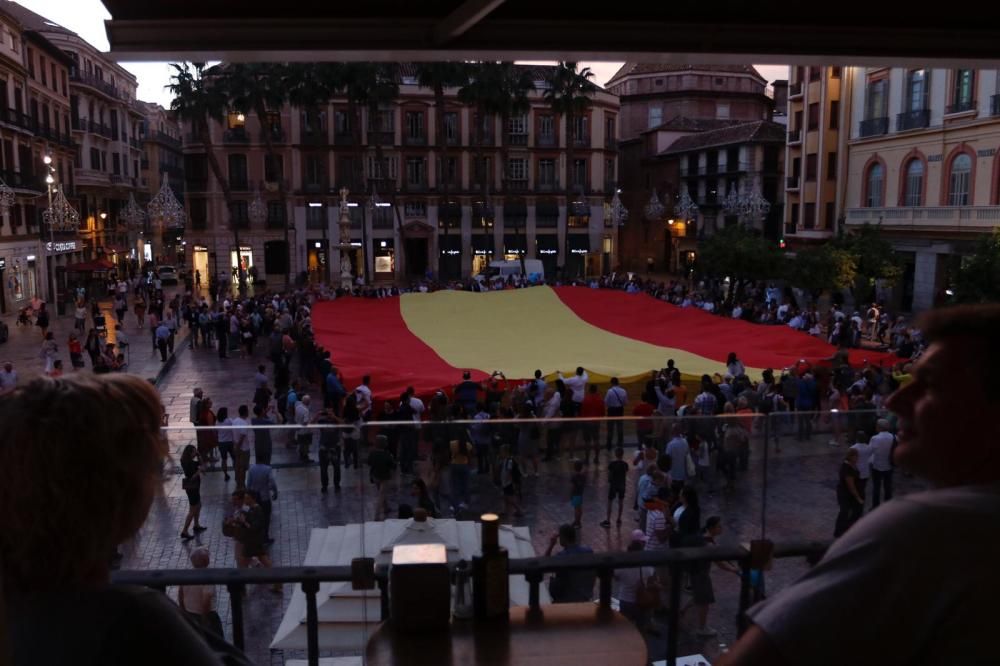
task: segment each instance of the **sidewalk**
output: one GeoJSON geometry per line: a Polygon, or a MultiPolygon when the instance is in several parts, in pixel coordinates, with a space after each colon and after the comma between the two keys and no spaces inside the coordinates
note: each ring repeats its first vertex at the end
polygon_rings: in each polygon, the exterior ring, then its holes
{"type": "MultiPolygon", "coordinates": [[[[159,352],[152,352],[151,334],[148,328],[138,330],[130,301],[130,308],[125,317],[123,328],[129,340],[128,348],[124,350],[128,364],[127,373],[158,381],[174,363],[177,355],[188,345],[188,329],[182,324],[175,339],[174,352],[165,363],[160,360],[159,352]]],[[[9,329],[9,340],[0,346],[0,365],[8,361],[14,363],[20,386],[44,373],[44,362],[39,356],[42,338],[40,329],[36,326],[16,326],[17,313],[2,316],[9,329]]],[[[71,313],[63,316],[51,316],[49,331],[53,332],[59,351],[57,358],[62,360],[65,375],[73,373],[67,344],[70,332],[74,332],[74,317],[71,313]]],[[[105,316],[108,330],[107,335],[102,341],[117,344],[115,326],[117,320],[112,309],[113,301],[99,301],[99,307],[105,316]]],[[[88,316],[83,335],[79,336],[82,345],[86,340],[86,333],[92,325],[92,319],[88,316]]],[[[90,357],[84,352],[85,370],[90,371],[90,357]]]]}

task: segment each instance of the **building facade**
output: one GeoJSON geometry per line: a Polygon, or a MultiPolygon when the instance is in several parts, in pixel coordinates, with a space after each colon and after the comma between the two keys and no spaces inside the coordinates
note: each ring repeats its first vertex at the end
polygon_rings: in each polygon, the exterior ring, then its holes
{"type": "Polygon", "coordinates": [[[823,242],[835,234],[843,211],[838,202],[842,200],[845,170],[842,157],[846,152],[847,132],[841,131],[848,110],[846,100],[850,99],[849,85],[843,67],[799,67],[792,68],[788,100],[788,138],[785,159],[788,174],[786,178],[784,228],[785,237],[791,249],[810,243],[823,242]]]}
{"type": "Polygon", "coordinates": [[[943,299],[953,273],[979,236],[993,232],[1000,220],[1000,74],[994,70],[949,69],[849,68],[851,93],[848,151],[849,157],[845,197],[847,228],[874,223],[904,258],[904,275],[898,286],[882,295],[896,308],[905,311],[927,309],[943,299]]]}
{"type": "MultiPolygon", "coordinates": [[[[142,152],[139,164],[140,173],[138,190],[135,196],[139,207],[144,208],[159,191],[165,181],[178,201],[183,202],[185,185],[181,127],[172,112],[155,103],[139,101],[138,105],[143,116],[139,126],[139,136],[142,152]]],[[[142,230],[125,230],[126,243],[131,251],[134,247],[138,256],[159,258],[159,263],[184,265],[188,263],[183,228],[162,228],[148,221],[142,230]]]]}
{"type": "Polygon", "coordinates": [[[400,68],[399,95],[392,105],[381,110],[377,124],[362,110],[361,146],[355,145],[346,99],[334,98],[318,109],[308,111],[287,105],[270,113],[263,125],[255,114],[230,113],[223,124],[210,123],[211,148],[232,190],[235,231],[229,226],[223,194],[210,169],[206,149],[190,126],[184,127],[185,191],[191,225],[185,235],[192,270],[233,279],[239,265],[270,283],[283,283],[287,274],[314,279],[339,279],[338,227],[340,188],[347,187],[352,221],[350,258],[354,275],[369,282],[432,275],[448,280],[478,273],[493,259],[540,258],[550,279],[562,268],[567,275],[591,275],[610,270],[615,249],[615,229],[604,213],[617,179],[617,97],[599,89],[569,137],[564,118],[555,116],[544,99],[546,67],[525,66],[536,82],[528,112],[502,126],[499,117],[486,118],[481,132],[476,132],[476,111],[458,100],[457,89],[445,90],[445,109],[435,109],[433,91],[418,86],[414,66],[403,63],[400,68]],[[448,154],[437,156],[436,113],[443,112],[448,154]],[[249,219],[256,191],[268,213],[262,222],[249,219]],[[267,131],[274,148],[275,159],[269,159],[263,131],[267,131]],[[291,266],[284,265],[286,240],[291,249],[291,266]],[[567,140],[573,141],[571,166],[567,164],[567,140]]]}
{"type": "Polygon", "coordinates": [[[13,196],[12,205],[2,211],[0,225],[0,313],[12,312],[29,304],[35,296],[53,303],[55,294],[50,283],[54,266],[60,297],[65,291],[65,267],[84,258],[85,248],[76,231],[50,231],[43,223],[42,213],[47,206],[46,156],[50,156],[54,179],[71,199],[74,193],[73,172],[74,143],[71,133],[68,77],[69,57],[35,29],[36,23],[22,21],[19,15],[7,9],[14,3],[3,3],[0,7],[0,77],[4,81],[0,96],[0,179],[13,196]]]}
{"type": "MultiPolygon", "coordinates": [[[[774,154],[775,137],[779,133],[784,144],[784,129],[772,121],[774,104],[765,79],[751,66],[676,65],[627,63],[610,80],[607,88],[621,98],[621,197],[631,214],[621,233],[621,269],[631,271],[682,271],[696,260],[698,240],[725,222],[719,208],[728,186],[767,187],[765,195],[772,205],[780,206],[781,188],[771,191],[775,176],[782,168],[783,156],[774,154]],[[685,191],[700,207],[699,214],[681,224],[674,206],[685,191]],[[645,211],[655,195],[663,207],[663,214],[653,220],[645,211]]],[[[783,84],[773,91],[785,92],[783,84]]]]}

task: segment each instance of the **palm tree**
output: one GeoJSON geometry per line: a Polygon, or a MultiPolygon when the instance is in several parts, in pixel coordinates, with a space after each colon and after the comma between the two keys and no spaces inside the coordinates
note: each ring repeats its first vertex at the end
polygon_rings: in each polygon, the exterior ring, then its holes
{"type": "MultiPolygon", "coordinates": [[[[280,111],[288,99],[287,84],[289,73],[287,65],[267,63],[236,63],[227,65],[223,71],[221,85],[228,96],[231,107],[238,111],[246,113],[253,112],[257,117],[266,149],[267,158],[273,166],[277,164],[277,155],[274,145],[274,135],[271,126],[269,112],[280,111]]],[[[291,285],[291,274],[288,226],[287,222],[283,224],[286,255],[286,286],[291,285]]],[[[278,198],[284,212],[286,195],[283,173],[278,175],[278,198]]]]}
{"type": "MultiPolygon", "coordinates": [[[[445,88],[457,88],[467,84],[469,75],[469,66],[463,62],[426,62],[417,64],[417,80],[420,86],[433,90],[435,104],[436,146],[435,162],[437,166],[438,186],[442,192],[441,202],[446,206],[449,202],[448,192],[449,183],[445,174],[448,156],[448,143],[445,134],[445,88]]],[[[449,225],[448,220],[443,220],[444,237],[447,237],[449,225]]]]}
{"type": "MultiPolygon", "coordinates": [[[[548,87],[544,93],[544,98],[556,115],[565,118],[566,134],[566,180],[565,189],[568,231],[568,220],[573,192],[572,175],[574,164],[574,144],[576,139],[575,118],[581,116],[592,104],[591,95],[599,88],[589,80],[594,77],[589,67],[578,70],[577,62],[561,62],[552,69],[547,79],[548,87]]],[[[567,251],[564,251],[564,271],[568,253],[568,232],[567,235],[567,251]]]]}
{"type": "MultiPolygon", "coordinates": [[[[501,147],[501,172],[503,176],[504,191],[506,195],[509,175],[509,122],[512,117],[524,115],[530,110],[530,99],[529,94],[536,89],[530,70],[515,65],[509,62],[503,62],[495,67],[495,80],[497,87],[495,102],[500,114],[502,138],[501,147]]],[[[525,253],[523,250],[519,255],[522,276],[526,276],[525,253]]],[[[521,228],[519,222],[515,227],[515,236],[521,238],[521,228]]]]}
{"type": "MultiPolygon", "coordinates": [[[[229,216],[235,245],[238,257],[240,247],[238,226],[232,218],[232,207],[233,201],[228,179],[224,176],[217,158],[213,150],[209,128],[209,121],[223,122],[228,105],[226,93],[214,78],[206,72],[205,63],[194,63],[192,68],[191,64],[185,62],[180,64],[172,63],[174,71],[168,88],[173,95],[171,108],[181,122],[189,123],[204,148],[209,166],[222,192],[229,216]]],[[[245,278],[241,261],[237,259],[238,285],[241,296],[245,291],[245,278]]]]}

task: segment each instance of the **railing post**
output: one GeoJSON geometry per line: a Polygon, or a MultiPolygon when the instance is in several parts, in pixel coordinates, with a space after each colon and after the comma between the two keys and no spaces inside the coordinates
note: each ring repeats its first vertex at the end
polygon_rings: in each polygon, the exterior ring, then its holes
{"type": "Polygon", "coordinates": [[[233,631],[233,645],[242,651],[245,647],[244,640],[244,630],[243,609],[242,605],[245,588],[244,583],[228,583],[226,586],[230,596],[230,601],[233,631]]]}
{"type": "Polygon", "coordinates": [[[317,595],[319,588],[319,581],[315,580],[306,580],[301,583],[302,589],[306,596],[307,606],[307,657],[309,666],[319,666],[318,623],[317,595]]]}
{"type": "Polygon", "coordinates": [[[682,577],[681,562],[672,562],[669,566],[671,579],[670,596],[670,607],[668,621],[667,653],[666,658],[667,666],[676,666],[678,650],[680,608],[682,577]]]}
{"type": "Polygon", "coordinates": [[[602,567],[598,569],[600,597],[600,606],[602,610],[607,610],[611,609],[612,588],[612,583],[614,570],[609,567],[602,567]]]}
{"type": "Polygon", "coordinates": [[[540,610],[540,585],[544,577],[542,572],[538,570],[534,570],[525,574],[525,578],[529,584],[529,610],[536,611],[540,610]]]}

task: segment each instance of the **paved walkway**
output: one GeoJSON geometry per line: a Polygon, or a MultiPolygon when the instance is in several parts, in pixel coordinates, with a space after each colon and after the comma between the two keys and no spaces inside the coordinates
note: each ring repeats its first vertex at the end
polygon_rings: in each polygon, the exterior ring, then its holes
{"type": "MultiPolygon", "coordinates": [[[[317,467],[299,465],[278,435],[274,446],[279,497],[274,507],[271,555],[276,565],[301,565],[312,527],[374,520],[372,490],[366,470],[345,470],[343,492],[321,494],[317,467]]],[[[837,509],[834,491],[842,449],[829,447],[826,435],[817,435],[808,443],[796,443],[785,437],[780,455],[771,452],[767,472],[767,537],[777,540],[830,538],[837,509]]],[[[190,549],[203,544],[212,552],[212,566],[235,567],[232,541],[221,535],[221,524],[234,483],[224,481],[220,472],[208,472],[202,486],[202,522],[210,529],[189,543],[178,538],[188,505],[174,463],[164,477],[162,493],[155,501],[149,517],[137,538],[124,546],[124,569],[187,568],[190,549]]],[[[228,406],[232,413],[239,404],[251,404],[253,372],[261,358],[219,358],[215,350],[196,348],[179,353],[176,364],[158,385],[173,425],[186,425],[192,389],[199,385],[217,406],[228,406]]],[[[758,436],[754,442],[749,471],[739,478],[736,492],[723,494],[702,489],[702,517],[721,515],[724,527],[722,543],[743,543],[760,536],[764,472],[762,445],[758,436]]],[[[545,464],[542,475],[525,479],[524,498],[525,517],[515,522],[530,526],[536,551],[541,555],[559,524],[572,520],[569,498],[570,463],[565,459],[545,464]]],[[[601,529],[607,490],[606,461],[586,469],[588,484],[584,497],[583,542],[598,551],[623,551],[636,522],[627,508],[623,526],[601,529]]],[[[246,606],[247,650],[257,664],[279,664],[292,655],[269,652],[268,646],[292,592],[290,586],[279,596],[265,588],[250,590],[246,606]]],[[[711,657],[734,639],[739,590],[737,578],[720,571],[714,574],[717,602],[710,610],[709,623],[721,631],[717,640],[699,641],[684,633],[681,654],[699,651],[711,657]]],[[[502,508],[502,497],[486,476],[473,476],[469,518],[502,508]]],[[[805,571],[804,562],[781,561],[768,576],[768,589],[773,592],[805,571]]],[[[407,500],[408,479],[396,477],[389,494],[391,506],[407,500]]],[[[172,432],[170,438],[175,456],[192,437],[191,432],[172,432]]],[[[220,588],[219,609],[229,631],[228,595],[220,588]]],[[[651,656],[660,659],[666,654],[664,640],[650,641],[651,656]]],[[[900,493],[917,488],[912,479],[900,478],[900,493]]],[[[626,506],[631,507],[632,492],[630,488],[626,506]]]]}

